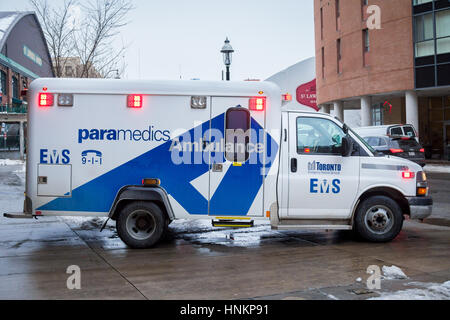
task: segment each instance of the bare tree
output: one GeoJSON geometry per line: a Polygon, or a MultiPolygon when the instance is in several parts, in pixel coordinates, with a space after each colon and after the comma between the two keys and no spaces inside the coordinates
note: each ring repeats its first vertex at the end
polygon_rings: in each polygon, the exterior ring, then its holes
{"type": "Polygon", "coordinates": [[[30,0],[30,1],[41,23],[50,53],[53,59],[53,64],[54,72],[56,77],[61,77],[68,57],[70,56],[74,49],[72,40],[74,35],[74,24],[71,25],[69,21],[70,16],[69,11],[71,7],[76,4],[76,0],[65,0],[62,6],[58,7],[49,7],[47,0],[30,0]]]}
{"type": "Polygon", "coordinates": [[[89,78],[112,77],[123,73],[125,66],[123,61],[126,45],[117,46],[113,44],[122,27],[128,24],[125,17],[133,8],[130,0],[87,0],[82,3],[77,0],[64,0],[64,4],[57,7],[49,7],[47,0],[29,0],[33,6],[41,22],[54,63],[55,75],[59,77],[63,76],[65,65],[69,62],[77,61],[73,76],[83,78],[89,78]],[[80,8],[80,19],[77,23],[73,23],[70,10],[74,7],[80,8]]]}
{"type": "Polygon", "coordinates": [[[121,28],[127,24],[126,15],[134,8],[129,0],[91,0],[83,7],[86,14],[82,24],[82,28],[74,33],[74,37],[75,51],[81,60],[83,66],[80,77],[107,77],[111,75],[111,71],[117,70],[117,73],[122,73],[124,67],[119,65],[124,54],[126,46],[122,44],[119,48],[115,47],[112,43],[115,38],[119,33],[121,28]]]}

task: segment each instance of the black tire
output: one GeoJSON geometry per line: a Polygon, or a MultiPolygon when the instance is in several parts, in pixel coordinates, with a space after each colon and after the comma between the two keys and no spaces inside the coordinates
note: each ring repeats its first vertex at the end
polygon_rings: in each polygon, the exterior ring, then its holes
{"type": "Polygon", "coordinates": [[[130,247],[132,248],[139,249],[149,248],[156,244],[161,238],[164,233],[166,224],[165,217],[160,208],[155,203],[140,201],[136,201],[125,206],[120,212],[116,221],[116,226],[118,234],[122,241],[130,247]]]}
{"type": "Polygon", "coordinates": [[[386,196],[371,196],[360,203],[355,214],[354,229],[358,235],[365,240],[379,243],[392,241],[401,231],[403,224],[403,215],[400,206],[392,199],[386,196]]]}

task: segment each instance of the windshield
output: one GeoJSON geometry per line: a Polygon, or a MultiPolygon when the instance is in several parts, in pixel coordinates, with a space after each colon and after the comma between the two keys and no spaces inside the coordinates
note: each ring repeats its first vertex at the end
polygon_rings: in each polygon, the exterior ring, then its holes
{"type": "MultiPolygon", "coordinates": [[[[361,137],[353,130],[347,125],[347,126],[349,130],[363,145],[367,147],[367,149],[375,155],[379,155],[380,153],[373,148],[373,147],[369,145],[367,141],[361,137]]],[[[344,121],[343,123],[339,118],[334,118],[337,120],[343,125],[344,125],[344,121]]]]}
{"type": "Polygon", "coordinates": [[[378,153],[366,140],[361,137],[353,130],[349,127],[349,131],[351,131],[362,143],[363,144],[375,155],[379,154],[378,153]]]}

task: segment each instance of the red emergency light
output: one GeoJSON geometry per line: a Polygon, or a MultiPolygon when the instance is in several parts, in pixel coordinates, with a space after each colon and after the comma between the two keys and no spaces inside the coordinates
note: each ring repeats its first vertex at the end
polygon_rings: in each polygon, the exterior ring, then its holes
{"type": "Polygon", "coordinates": [[[255,111],[264,111],[266,107],[266,98],[264,97],[254,97],[249,99],[249,109],[255,111]]]}
{"type": "Polygon", "coordinates": [[[138,95],[132,94],[134,95],[128,95],[127,100],[127,106],[130,108],[142,108],[143,102],[143,97],[142,95],[138,95]]]}
{"type": "Polygon", "coordinates": [[[283,101],[288,102],[292,101],[292,95],[288,93],[287,94],[283,94],[282,97],[283,97],[283,101]]]}
{"type": "Polygon", "coordinates": [[[415,173],[410,171],[403,171],[402,173],[402,177],[405,179],[411,179],[415,178],[415,173]]]}
{"type": "Polygon", "coordinates": [[[49,107],[53,106],[54,102],[54,95],[50,93],[39,93],[38,101],[38,105],[41,107],[49,107]]]}

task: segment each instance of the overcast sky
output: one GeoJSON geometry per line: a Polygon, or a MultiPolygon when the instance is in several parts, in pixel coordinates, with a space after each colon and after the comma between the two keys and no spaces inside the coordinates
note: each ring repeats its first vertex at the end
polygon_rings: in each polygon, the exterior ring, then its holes
{"type": "MultiPolygon", "coordinates": [[[[180,79],[180,74],[183,79],[199,78],[203,80],[221,80],[221,72],[224,67],[220,52],[224,39],[228,36],[235,51],[231,70],[232,80],[257,79],[265,79],[289,66],[314,55],[314,37],[313,0],[138,0],[132,0],[136,8],[129,16],[130,22],[121,33],[119,41],[129,44],[125,58],[127,66],[124,78],[159,79],[180,79]]],[[[30,10],[29,0],[0,0],[0,11],[30,10]]],[[[56,3],[62,0],[47,0],[56,3]]]]}

